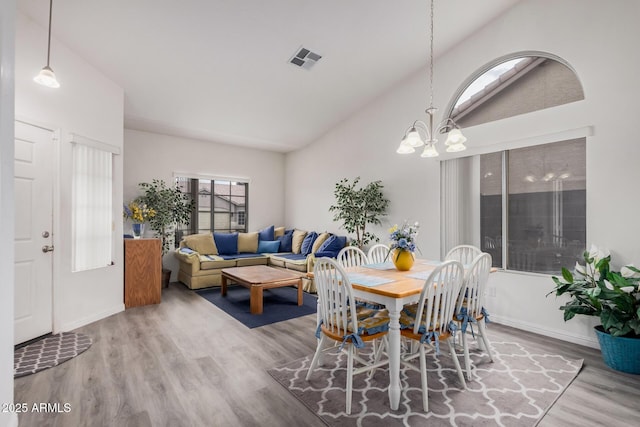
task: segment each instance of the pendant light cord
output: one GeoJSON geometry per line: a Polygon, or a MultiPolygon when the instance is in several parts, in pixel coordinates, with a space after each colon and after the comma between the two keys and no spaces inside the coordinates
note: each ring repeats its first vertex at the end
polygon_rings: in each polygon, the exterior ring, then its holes
{"type": "Polygon", "coordinates": [[[47,63],[47,67],[49,67],[50,63],[50,58],[51,38],[51,33],[52,13],[52,1],[54,0],[50,0],[49,24],[48,39],[47,63]]]}
{"type": "Polygon", "coordinates": [[[430,108],[433,108],[433,59],[434,29],[434,0],[431,0],[430,11],[430,58],[429,56],[430,61],[429,65],[430,89],[430,108]]]}

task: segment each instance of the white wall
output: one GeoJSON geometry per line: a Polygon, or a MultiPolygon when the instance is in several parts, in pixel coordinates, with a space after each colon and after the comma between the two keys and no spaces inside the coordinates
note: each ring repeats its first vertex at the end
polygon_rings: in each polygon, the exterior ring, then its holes
{"type": "Polygon", "coordinates": [[[16,90],[15,109],[16,117],[37,123],[52,129],[61,129],[61,141],[56,144],[56,156],[52,161],[57,165],[54,187],[54,222],[53,226],[54,258],[54,331],[61,331],[75,328],[123,310],[123,256],[121,212],[122,200],[122,155],[114,157],[114,223],[115,266],[78,273],[71,273],[71,146],[68,133],[75,133],[122,148],[123,144],[123,116],[124,92],[121,88],[63,45],[52,39],[51,65],[61,85],[60,89],[54,90],[35,84],[31,78],[46,64],[46,49],[47,31],[19,12],[16,17],[16,90]]]}
{"type": "MultiPolygon", "coordinates": [[[[0,333],[0,404],[9,404],[13,402],[13,341],[14,333],[13,329],[14,305],[14,269],[13,265],[14,255],[14,198],[13,194],[14,172],[14,47],[14,20],[16,4],[13,0],[0,2],[0,189],[0,225],[0,245],[3,249],[0,259],[0,333]]],[[[0,411],[0,427],[18,426],[18,419],[16,414],[0,411]]]]}
{"type": "MultiPolygon", "coordinates": [[[[149,182],[153,179],[160,179],[169,184],[173,182],[175,173],[222,177],[249,178],[249,200],[248,227],[249,231],[255,231],[270,225],[284,225],[284,154],[228,145],[138,131],[126,129],[124,134],[125,144],[124,167],[124,199],[126,203],[141,194],[138,184],[142,182],[149,182]]],[[[177,279],[177,262],[171,253],[164,256],[163,266],[172,270],[172,281],[177,279]]],[[[154,232],[146,227],[145,236],[152,237],[154,232]]]]}
{"type": "MultiPolygon", "coordinates": [[[[605,3],[595,0],[524,0],[484,29],[436,60],[434,79],[434,104],[444,109],[459,86],[477,70],[496,58],[516,52],[534,50],[554,54],[566,60],[576,71],[584,87],[586,100],[466,129],[470,154],[495,148],[514,146],[547,139],[549,134],[573,136],[577,134],[592,135],[587,137],[587,240],[612,250],[614,265],[630,262],[640,263],[640,247],[635,240],[639,234],[637,184],[640,180],[640,144],[628,135],[635,135],[636,105],[640,93],[637,72],[640,67],[640,53],[636,45],[640,32],[635,22],[640,13],[640,1],[626,0],[605,3]]],[[[413,120],[426,118],[423,111],[428,101],[427,70],[422,70],[308,147],[288,155],[286,189],[287,223],[316,228],[337,229],[326,209],[333,203],[333,184],[342,177],[362,176],[368,180],[382,179],[391,202],[390,223],[407,218],[422,222],[419,244],[425,257],[438,257],[440,234],[439,209],[439,163],[421,158],[417,154],[407,157],[394,154],[400,137],[413,120]]],[[[563,323],[560,300],[544,296],[553,288],[550,276],[497,273],[490,278],[498,296],[487,301],[494,320],[584,344],[596,345],[591,329],[596,319],[582,318],[563,323]]]]}

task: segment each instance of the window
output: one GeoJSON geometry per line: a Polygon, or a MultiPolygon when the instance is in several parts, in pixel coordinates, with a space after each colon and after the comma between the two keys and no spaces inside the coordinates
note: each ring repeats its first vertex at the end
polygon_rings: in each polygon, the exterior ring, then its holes
{"type": "MultiPolygon", "coordinates": [[[[541,273],[558,273],[561,267],[570,267],[580,258],[586,244],[586,138],[578,138],[445,161],[441,163],[442,217],[442,248],[444,252],[458,244],[474,244],[492,255],[494,266],[511,270],[541,273]]],[[[570,66],[560,58],[541,52],[512,54],[494,61],[475,74],[461,89],[450,105],[448,116],[464,127],[477,126],[531,112],[583,100],[584,93],[578,77],[570,66]]],[[[544,130],[545,123],[536,123],[544,130]]]]}
{"type": "Polygon", "coordinates": [[[482,250],[490,253],[493,258],[493,265],[511,270],[544,273],[557,273],[563,267],[571,267],[580,259],[586,245],[586,146],[584,138],[487,154],[480,156],[480,245],[482,250]],[[503,217],[506,212],[506,234],[503,217]],[[505,198],[502,189],[507,189],[505,198]],[[508,256],[503,260],[504,253],[508,256]]]}
{"type": "Polygon", "coordinates": [[[72,204],[73,244],[72,249],[73,271],[80,271],[104,267],[112,264],[113,195],[112,190],[112,152],[102,150],[73,141],[72,177],[72,204]]]}
{"type": "Polygon", "coordinates": [[[577,101],[584,99],[584,93],[580,82],[574,71],[558,60],[540,55],[516,55],[496,63],[485,71],[479,73],[464,89],[453,103],[449,117],[464,128],[577,101]]]}
{"type": "Polygon", "coordinates": [[[176,181],[183,192],[191,195],[195,203],[191,224],[177,230],[176,242],[180,241],[183,236],[196,233],[219,232],[247,232],[248,183],[221,179],[186,178],[178,177],[176,181]]]}

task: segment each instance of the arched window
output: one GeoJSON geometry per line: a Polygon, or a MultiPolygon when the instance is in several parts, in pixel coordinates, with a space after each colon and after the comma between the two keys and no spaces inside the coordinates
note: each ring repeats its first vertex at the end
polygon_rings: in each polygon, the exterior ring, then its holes
{"type": "Polygon", "coordinates": [[[571,67],[559,58],[549,54],[538,52],[529,52],[510,55],[491,62],[477,72],[461,87],[448,110],[448,116],[462,127],[468,127],[577,101],[584,99],[583,89],[577,76],[571,67]]]}
{"type": "MultiPolygon", "coordinates": [[[[580,258],[586,244],[586,138],[580,137],[567,140],[560,138],[529,146],[518,145],[505,150],[449,160],[442,162],[443,221],[442,226],[442,253],[459,244],[474,244],[492,255],[494,266],[510,270],[548,274],[558,273],[562,267],[571,267],[580,258]]],[[[449,117],[465,128],[585,99],[579,79],[571,67],[559,58],[546,54],[514,54],[498,59],[473,75],[459,90],[447,110],[449,117]]],[[[543,129],[545,123],[538,123],[543,129]]]]}

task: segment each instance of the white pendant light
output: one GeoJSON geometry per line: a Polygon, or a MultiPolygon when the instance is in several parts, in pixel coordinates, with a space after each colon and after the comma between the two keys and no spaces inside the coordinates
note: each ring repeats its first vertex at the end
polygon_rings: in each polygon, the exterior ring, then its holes
{"type": "Polygon", "coordinates": [[[397,153],[402,154],[409,154],[415,152],[415,148],[410,145],[407,141],[407,137],[404,137],[402,140],[400,145],[396,151],[397,153]]]}
{"type": "Polygon", "coordinates": [[[428,118],[428,123],[421,121],[415,121],[412,126],[407,129],[399,147],[396,152],[400,154],[407,154],[415,152],[415,147],[426,145],[420,157],[437,157],[439,154],[435,146],[437,142],[436,135],[445,131],[449,131],[445,144],[447,147],[446,152],[458,152],[466,149],[465,143],[467,139],[462,133],[459,127],[451,118],[447,118],[442,122],[438,126],[434,127],[434,115],[437,110],[433,105],[433,58],[434,0],[431,0],[430,17],[430,32],[429,71],[430,93],[430,104],[426,111],[428,118]]]}
{"type": "Polygon", "coordinates": [[[52,4],[52,0],[50,0],[49,22],[48,35],[47,62],[46,66],[43,68],[37,76],[35,76],[33,80],[37,83],[47,87],[54,88],[59,88],[60,85],[56,78],[55,74],[50,66],[50,59],[51,37],[52,4]]]}
{"type": "Polygon", "coordinates": [[[427,144],[424,149],[421,155],[421,157],[437,157],[439,154],[437,150],[434,145],[435,144],[427,144]]]}

